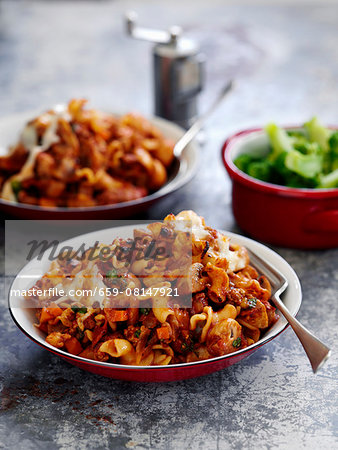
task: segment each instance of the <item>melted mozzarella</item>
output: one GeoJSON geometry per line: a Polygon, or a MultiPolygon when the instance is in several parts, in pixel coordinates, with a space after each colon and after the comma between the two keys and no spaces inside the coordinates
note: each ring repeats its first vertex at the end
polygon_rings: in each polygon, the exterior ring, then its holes
{"type": "Polygon", "coordinates": [[[210,245],[210,251],[212,251],[217,258],[228,260],[228,267],[227,271],[228,273],[237,271],[242,269],[246,266],[247,262],[246,256],[240,251],[230,249],[230,239],[218,232],[218,237],[216,240],[212,238],[205,224],[204,219],[192,211],[183,211],[176,216],[176,220],[182,221],[186,221],[185,229],[188,230],[189,226],[196,241],[207,240],[210,245]]]}
{"type": "Polygon", "coordinates": [[[219,250],[219,257],[227,260],[229,264],[228,267],[227,272],[234,272],[243,269],[246,265],[247,261],[245,256],[237,250],[230,250],[230,242],[229,238],[219,233],[217,241],[218,246],[219,250]]]}
{"type": "Polygon", "coordinates": [[[194,211],[189,210],[187,211],[183,211],[176,216],[176,220],[186,221],[186,228],[188,232],[191,226],[191,231],[196,241],[203,240],[207,240],[210,236],[209,232],[205,227],[204,219],[196,214],[194,211]]]}

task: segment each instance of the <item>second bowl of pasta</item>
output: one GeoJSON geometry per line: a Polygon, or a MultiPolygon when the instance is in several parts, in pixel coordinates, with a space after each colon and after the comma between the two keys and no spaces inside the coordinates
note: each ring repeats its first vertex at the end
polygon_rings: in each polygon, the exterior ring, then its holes
{"type": "Polygon", "coordinates": [[[21,218],[56,219],[122,218],[137,213],[161,198],[180,188],[191,179],[197,168],[198,144],[192,143],[183,151],[181,164],[174,158],[173,149],[176,141],[184,134],[184,130],[169,122],[159,118],[147,119],[138,114],[115,114],[87,108],[85,100],[73,99],[68,105],[58,104],[52,109],[43,113],[30,112],[0,119],[0,209],[7,213],[21,218]]]}

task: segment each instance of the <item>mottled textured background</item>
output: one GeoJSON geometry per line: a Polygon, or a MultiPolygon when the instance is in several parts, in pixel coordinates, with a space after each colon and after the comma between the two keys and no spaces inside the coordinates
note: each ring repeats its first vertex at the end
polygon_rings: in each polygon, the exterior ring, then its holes
{"type": "MultiPolygon", "coordinates": [[[[0,1],[0,116],[31,109],[42,108],[77,96],[86,97],[95,105],[116,111],[135,110],[150,116],[152,108],[150,43],[130,41],[124,34],[121,15],[129,7],[137,9],[143,24],[164,27],[177,23],[199,40],[208,57],[207,87],[201,99],[201,111],[225,79],[234,76],[238,81],[237,90],[214,116],[206,128],[207,140],[202,152],[199,174],[187,187],[143,214],[141,218],[161,219],[166,213],[191,208],[203,215],[212,226],[239,232],[232,218],[230,183],[220,162],[220,145],[229,134],[247,126],[261,125],[272,119],[281,123],[298,123],[316,114],[325,122],[337,125],[338,83],[338,5],[334,2],[277,2],[252,2],[153,0],[149,1],[0,1]]],[[[203,378],[167,384],[135,384],[107,379],[83,372],[41,349],[24,337],[11,320],[3,293],[1,300],[0,349],[1,416],[0,427],[0,449],[99,449],[103,448],[174,449],[178,448],[217,449],[257,448],[310,449],[337,447],[337,357],[335,351],[323,370],[314,377],[301,346],[290,329],[238,365],[203,378]]],[[[338,250],[310,252],[276,249],[294,267],[302,283],[304,298],[299,319],[334,349],[337,337],[338,250]]]]}

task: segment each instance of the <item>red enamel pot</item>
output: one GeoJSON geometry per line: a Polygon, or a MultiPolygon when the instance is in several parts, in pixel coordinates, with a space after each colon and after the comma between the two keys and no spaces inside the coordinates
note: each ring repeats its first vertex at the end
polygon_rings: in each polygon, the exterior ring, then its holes
{"type": "MultiPolygon", "coordinates": [[[[251,129],[239,132],[227,139],[222,149],[222,156],[225,167],[232,180],[232,206],[234,215],[238,224],[243,230],[256,239],[276,245],[286,247],[304,249],[320,249],[338,247],[338,189],[311,189],[291,188],[264,182],[249,176],[236,167],[233,161],[241,154],[248,153],[263,155],[269,152],[268,139],[263,129],[251,129]]],[[[289,129],[296,129],[301,127],[293,127],[289,129]]]]}

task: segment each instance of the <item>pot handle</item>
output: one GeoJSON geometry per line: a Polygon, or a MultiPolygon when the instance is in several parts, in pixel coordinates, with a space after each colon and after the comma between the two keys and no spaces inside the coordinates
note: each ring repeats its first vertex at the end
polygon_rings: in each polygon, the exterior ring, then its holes
{"type": "Polygon", "coordinates": [[[308,214],[303,220],[302,226],[304,231],[311,232],[329,232],[338,233],[338,210],[321,210],[323,211],[318,211],[308,214]]]}

